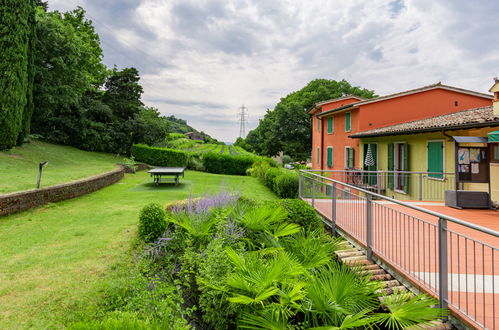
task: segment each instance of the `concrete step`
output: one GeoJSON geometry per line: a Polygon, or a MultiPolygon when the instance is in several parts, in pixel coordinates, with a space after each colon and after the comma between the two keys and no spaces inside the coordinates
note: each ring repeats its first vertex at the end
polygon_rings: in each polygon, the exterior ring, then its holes
{"type": "MultiPolygon", "coordinates": [[[[354,267],[357,266],[373,265],[374,264],[373,262],[366,259],[354,259],[350,260],[346,260],[348,261],[342,260],[346,265],[354,267]]],[[[354,257],[353,257],[351,258],[356,258],[354,257]]]]}
{"type": "Polygon", "coordinates": [[[420,324],[413,326],[405,328],[406,329],[414,330],[419,329],[428,329],[443,330],[447,330],[452,329],[452,326],[446,322],[447,323],[443,323],[440,321],[432,321],[430,324],[426,325],[420,324]]]}
{"type": "Polygon", "coordinates": [[[406,292],[408,291],[406,287],[401,285],[399,286],[387,287],[377,290],[376,293],[382,295],[388,296],[393,294],[395,292],[406,292]]]}
{"type": "Polygon", "coordinates": [[[356,261],[363,260],[367,260],[367,257],[362,255],[358,256],[350,256],[341,258],[341,261],[345,262],[356,261]]]}
{"type": "MultiPolygon", "coordinates": [[[[375,269],[363,270],[362,273],[367,275],[376,276],[380,276],[387,275],[385,271],[383,269],[379,268],[375,269]]],[[[373,278],[373,280],[376,280],[376,278],[373,278]]]]}
{"type": "Polygon", "coordinates": [[[343,250],[335,252],[336,256],[337,256],[340,258],[350,257],[357,256],[361,256],[365,255],[361,252],[356,250],[354,251],[346,251],[343,250]]]}
{"type": "Polygon", "coordinates": [[[364,272],[365,271],[374,270],[378,270],[382,268],[378,265],[373,263],[369,264],[359,265],[354,265],[352,266],[358,267],[360,271],[364,272]]]}
{"type": "Polygon", "coordinates": [[[381,284],[383,288],[388,288],[401,286],[400,282],[396,280],[389,280],[385,281],[382,281],[381,284]]]}
{"type": "Polygon", "coordinates": [[[379,274],[371,276],[370,280],[371,279],[373,281],[388,281],[393,279],[393,278],[390,274],[386,274],[386,273],[384,274],[379,274]]]}

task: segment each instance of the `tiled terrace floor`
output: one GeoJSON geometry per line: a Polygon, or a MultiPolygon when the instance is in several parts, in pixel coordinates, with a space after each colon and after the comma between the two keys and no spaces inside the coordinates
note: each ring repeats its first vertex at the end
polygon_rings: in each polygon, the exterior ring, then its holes
{"type": "MultiPolygon", "coordinates": [[[[467,315],[468,319],[490,329],[499,328],[499,238],[453,223],[448,222],[448,244],[449,300],[452,310],[458,313],[467,315]]],[[[372,245],[374,253],[398,270],[416,285],[431,293],[438,291],[438,218],[413,209],[386,201],[373,201],[372,212],[372,245]]],[[[350,199],[336,199],[336,225],[364,246],[366,239],[366,204],[365,199],[350,195],[350,199]]],[[[434,202],[408,202],[414,205],[494,230],[499,232],[499,212],[488,210],[460,210],[447,207],[442,203],[434,202]]],[[[313,204],[317,211],[331,222],[333,210],[332,200],[319,199],[313,204]]]]}

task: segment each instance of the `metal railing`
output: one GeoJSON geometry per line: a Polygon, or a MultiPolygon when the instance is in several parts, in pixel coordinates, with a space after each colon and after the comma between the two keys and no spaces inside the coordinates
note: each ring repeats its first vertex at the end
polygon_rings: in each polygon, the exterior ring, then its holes
{"type": "Polygon", "coordinates": [[[388,264],[420,288],[437,297],[442,308],[450,307],[451,311],[477,327],[492,329],[499,327],[499,309],[496,305],[499,295],[499,249],[499,232],[379,194],[338,180],[316,174],[312,171],[300,170],[299,193],[300,198],[310,203],[330,224],[334,232],[338,229],[355,240],[366,248],[368,258],[372,260],[373,256],[388,264]]]}
{"type": "Polygon", "coordinates": [[[345,183],[386,196],[397,196],[397,199],[404,199],[426,201],[443,201],[445,196],[445,190],[455,190],[455,173],[427,172],[401,171],[370,171],[358,169],[348,169],[346,170],[317,170],[311,171],[344,183],[345,183]]]}

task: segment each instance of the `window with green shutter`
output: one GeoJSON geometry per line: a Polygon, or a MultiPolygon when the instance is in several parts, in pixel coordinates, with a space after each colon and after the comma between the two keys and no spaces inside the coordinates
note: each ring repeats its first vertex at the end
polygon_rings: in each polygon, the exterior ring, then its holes
{"type": "Polygon", "coordinates": [[[429,141],[427,147],[427,160],[428,162],[427,171],[431,173],[427,176],[434,178],[443,178],[444,167],[444,146],[442,141],[429,141]]]}
{"type": "Polygon", "coordinates": [[[350,132],[351,130],[351,114],[352,113],[349,112],[345,113],[345,130],[346,132],[350,132]]]}
{"type": "Polygon", "coordinates": [[[328,147],[327,150],[327,165],[328,167],[332,167],[333,165],[333,147],[328,147]]]}
{"type": "Polygon", "coordinates": [[[319,118],[317,118],[317,127],[319,133],[321,130],[321,119],[319,118]]]}
{"type": "Polygon", "coordinates": [[[327,130],[328,134],[332,134],[334,129],[334,121],[333,117],[328,117],[327,120],[327,130]]]}
{"type": "Polygon", "coordinates": [[[318,147],[317,150],[317,164],[321,165],[320,164],[320,155],[321,157],[320,152],[320,147],[318,147]]]}
{"type": "Polygon", "coordinates": [[[395,144],[391,143],[389,144],[388,145],[388,172],[389,170],[388,177],[388,188],[393,190],[394,188],[394,176],[392,171],[394,171],[394,145],[395,144]]]}
{"type": "Polygon", "coordinates": [[[354,168],[355,163],[354,162],[354,155],[355,153],[353,148],[351,147],[346,147],[345,158],[345,167],[350,169],[354,168]]]}

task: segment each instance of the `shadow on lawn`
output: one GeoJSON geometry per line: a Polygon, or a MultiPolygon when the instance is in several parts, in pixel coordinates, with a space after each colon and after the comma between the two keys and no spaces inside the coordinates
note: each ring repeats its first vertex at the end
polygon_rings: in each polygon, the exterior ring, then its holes
{"type": "Polygon", "coordinates": [[[177,185],[176,186],[174,182],[164,182],[157,186],[152,182],[147,182],[137,185],[130,189],[130,191],[170,191],[168,190],[174,191],[185,190],[192,185],[190,181],[182,181],[177,185]]]}

